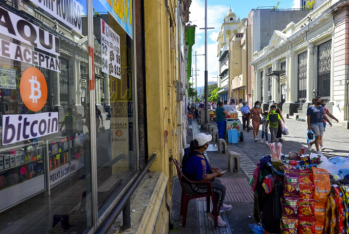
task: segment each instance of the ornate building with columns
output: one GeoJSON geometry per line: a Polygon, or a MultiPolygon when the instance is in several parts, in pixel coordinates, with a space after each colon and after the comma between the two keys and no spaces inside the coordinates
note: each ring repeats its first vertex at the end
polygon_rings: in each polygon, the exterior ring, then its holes
{"type": "Polygon", "coordinates": [[[254,100],[260,100],[263,104],[264,111],[274,102],[281,103],[283,112],[291,115],[298,114],[305,117],[308,106],[312,104],[313,97],[320,96],[324,99],[328,100],[328,108],[340,121],[345,121],[345,112],[348,94],[342,81],[347,80],[345,64],[344,37],[344,33],[337,24],[334,10],[340,3],[336,0],[328,0],[318,7],[297,23],[292,22],[288,24],[286,28],[280,31],[274,31],[272,36],[268,45],[259,52],[254,53],[254,60],[251,64],[254,69],[254,100]]]}

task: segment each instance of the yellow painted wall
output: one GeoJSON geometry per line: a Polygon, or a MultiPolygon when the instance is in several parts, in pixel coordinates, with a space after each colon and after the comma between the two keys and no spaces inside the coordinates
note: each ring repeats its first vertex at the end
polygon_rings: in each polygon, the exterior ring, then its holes
{"type": "MultiPolygon", "coordinates": [[[[177,67],[176,50],[178,48],[176,39],[177,35],[175,12],[177,2],[173,0],[168,1],[169,12],[168,13],[164,1],[160,5],[158,1],[150,0],[144,0],[145,50],[146,88],[147,116],[148,154],[157,153],[158,157],[153,163],[149,170],[162,172],[169,178],[173,177],[174,172],[172,164],[170,162],[170,157],[174,157],[178,159],[177,145],[177,116],[176,85],[177,75],[176,71],[177,67]]],[[[172,186],[171,179],[169,179],[167,185],[164,196],[160,196],[162,205],[161,212],[161,222],[168,223],[164,226],[157,223],[154,233],[168,233],[163,231],[168,228],[169,218],[162,219],[170,216],[170,211],[163,209],[166,205],[171,208],[172,198],[172,186]]]]}

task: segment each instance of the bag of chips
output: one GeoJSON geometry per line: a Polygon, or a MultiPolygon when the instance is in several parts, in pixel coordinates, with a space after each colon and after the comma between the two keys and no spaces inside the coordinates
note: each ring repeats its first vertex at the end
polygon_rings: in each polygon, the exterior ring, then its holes
{"type": "Polygon", "coordinates": [[[283,210],[282,217],[287,218],[298,218],[298,207],[299,197],[285,197],[284,200],[283,210]]]}
{"type": "Polygon", "coordinates": [[[314,192],[314,200],[316,200],[321,203],[326,203],[329,193],[330,195],[331,185],[328,172],[324,169],[316,168],[314,166],[313,171],[313,176],[315,189],[314,192]]]}
{"type": "Polygon", "coordinates": [[[343,230],[345,230],[346,222],[346,209],[344,205],[345,204],[342,190],[336,185],[333,186],[334,194],[334,198],[336,203],[337,213],[336,212],[337,218],[337,229],[338,233],[342,233],[343,230]]]}
{"type": "Polygon", "coordinates": [[[303,218],[314,218],[315,216],[315,204],[314,200],[300,200],[298,204],[298,216],[300,219],[303,218]]]}
{"type": "Polygon", "coordinates": [[[298,219],[294,219],[282,218],[280,223],[281,227],[282,233],[287,234],[297,234],[298,232],[298,219]]]}
{"type": "Polygon", "coordinates": [[[326,211],[326,203],[323,203],[315,202],[315,207],[314,212],[316,221],[325,223],[326,211]]]}
{"type": "MultiPolygon", "coordinates": [[[[313,233],[318,234],[322,234],[324,233],[325,225],[323,222],[318,222],[317,220],[315,223],[315,232],[313,233]]],[[[335,232],[332,233],[335,234],[335,232]]]]}
{"type": "Polygon", "coordinates": [[[300,198],[303,199],[310,200],[308,199],[313,199],[314,193],[314,189],[313,185],[309,184],[300,183],[299,185],[300,193],[300,198]]]}
{"type": "MultiPolygon", "coordinates": [[[[326,208],[325,227],[325,233],[335,233],[335,229],[337,224],[336,203],[336,202],[334,198],[334,194],[335,193],[331,192],[327,200],[326,208]]],[[[321,230],[322,229],[317,230],[320,232],[321,230]]]]}
{"type": "Polygon", "coordinates": [[[293,166],[288,165],[284,165],[284,175],[285,173],[284,180],[285,181],[284,188],[285,186],[284,192],[284,196],[298,196],[300,195],[299,190],[299,181],[300,177],[299,170],[295,170],[293,166]]]}
{"type": "Polygon", "coordinates": [[[311,169],[306,169],[304,170],[300,170],[300,178],[299,183],[310,184],[308,185],[313,185],[313,176],[311,171],[309,170],[311,169]]]}
{"type": "Polygon", "coordinates": [[[315,232],[315,219],[311,218],[307,218],[309,219],[299,219],[299,224],[298,226],[299,232],[297,233],[302,234],[314,234],[315,232]]]}

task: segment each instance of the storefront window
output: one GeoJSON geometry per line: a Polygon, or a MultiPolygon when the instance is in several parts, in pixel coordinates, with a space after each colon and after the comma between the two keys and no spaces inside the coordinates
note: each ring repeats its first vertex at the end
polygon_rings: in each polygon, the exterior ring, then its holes
{"type": "MultiPolygon", "coordinates": [[[[95,48],[96,58],[95,67],[101,72],[96,80],[96,104],[97,112],[96,120],[97,136],[97,160],[98,214],[100,218],[130,182],[137,172],[138,162],[136,148],[136,116],[134,112],[135,106],[135,93],[134,89],[135,81],[134,77],[133,52],[134,51],[132,38],[120,25],[110,13],[106,13],[105,7],[98,1],[94,1],[94,8],[96,13],[94,19],[94,33],[98,43],[95,47],[101,48],[98,52],[95,48]],[[101,117],[97,115],[100,113],[101,117]]],[[[129,24],[130,20],[125,13],[125,23],[129,24]]]]}
{"type": "Polygon", "coordinates": [[[89,128],[90,130],[89,108],[86,104],[89,99],[89,83],[85,81],[88,76],[88,49],[86,35],[81,33],[86,13],[86,2],[82,0],[67,0],[60,6],[61,1],[50,1],[50,5],[45,5],[46,1],[35,0],[29,1],[11,1],[2,2],[0,9],[0,57],[0,106],[1,126],[0,165],[0,233],[86,233],[92,228],[91,175],[91,163],[89,128]]]}

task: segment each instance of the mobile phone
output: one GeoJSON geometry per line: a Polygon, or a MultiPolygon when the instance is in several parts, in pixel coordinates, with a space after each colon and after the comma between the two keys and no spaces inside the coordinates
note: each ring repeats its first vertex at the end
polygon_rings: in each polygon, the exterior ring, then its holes
{"type": "Polygon", "coordinates": [[[220,172],[223,174],[227,172],[225,171],[220,172]]]}

